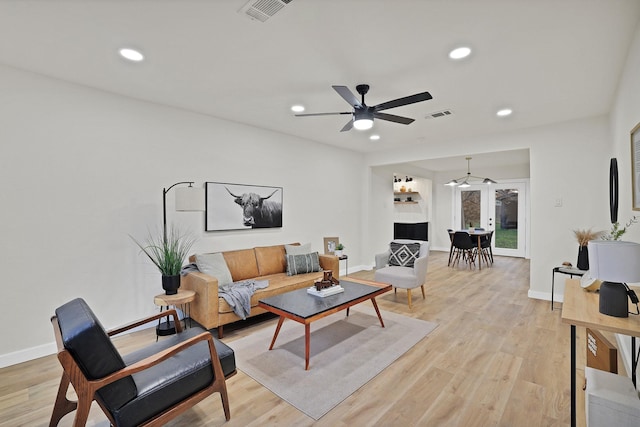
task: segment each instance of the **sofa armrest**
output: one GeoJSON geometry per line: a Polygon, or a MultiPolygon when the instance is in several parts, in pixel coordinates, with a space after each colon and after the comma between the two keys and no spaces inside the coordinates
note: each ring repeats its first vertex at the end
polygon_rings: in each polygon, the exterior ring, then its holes
{"type": "Polygon", "coordinates": [[[215,328],[219,326],[219,303],[218,282],[217,278],[200,272],[191,272],[181,278],[181,286],[185,289],[195,291],[196,295],[194,300],[190,305],[190,312],[191,318],[207,329],[215,328]]]}
{"type": "Polygon", "coordinates": [[[319,261],[320,265],[323,270],[332,270],[334,278],[339,278],[339,272],[340,268],[339,264],[339,260],[337,256],[324,254],[319,254],[319,261]]]}
{"type": "Polygon", "coordinates": [[[380,254],[376,254],[375,257],[375,265],[376,269],[379,269],[384,267],[388,264],[390,253],[390,249],[385,252],[380,254]]]}

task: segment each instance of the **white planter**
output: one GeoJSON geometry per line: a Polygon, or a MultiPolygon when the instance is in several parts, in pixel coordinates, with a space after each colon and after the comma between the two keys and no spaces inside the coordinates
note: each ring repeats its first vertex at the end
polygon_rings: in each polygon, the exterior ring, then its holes
{"type": "Polygon", "coordinates": [[[335,256],[340,257],[343,255],[343,251],[341,250],[335,250],[334,252],[335,256]]]}

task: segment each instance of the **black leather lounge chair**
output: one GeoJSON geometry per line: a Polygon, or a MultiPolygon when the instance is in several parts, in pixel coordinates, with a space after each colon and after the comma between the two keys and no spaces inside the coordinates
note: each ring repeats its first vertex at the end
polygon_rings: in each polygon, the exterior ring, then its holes
{"type": "Polygon", "coordinates": [[[113,426],[156,426],[164,424],[213,393],[220,393],[226,419],[231,419],[225,380],[236,373],[234,351],[202,328],[194,327],[183,331],[175,310],[166,311],[111,331],[106,331],[84,300],[75,299],[58,308],[51,320],[53,325],[58,351],[58,358],[64,369],[49,426],[56,426],[62,417],[76,410],[73,426],[85,426],[92,401],[96,400],[113,426]],[[168,315],[175,320],[177,334],[152,343],[147,347],[121,356],[109,337],[168,315]],[[66,394],[71,383],[78,397],[77,403],[67,400],[66,394]]]}

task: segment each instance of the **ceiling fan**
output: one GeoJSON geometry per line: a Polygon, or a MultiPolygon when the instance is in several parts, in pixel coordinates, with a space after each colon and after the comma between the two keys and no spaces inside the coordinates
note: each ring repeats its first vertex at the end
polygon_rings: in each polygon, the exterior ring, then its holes
{"type": "Polygon", "coordinates": [[[359,130],[366,130],[372,127],[374,118],[407,125],[413,122],[415,119],[380,112],[380,111],[428,100],[433,99],[429,92],[424,92],[401,98],[381,103],[374,106],[366,106],[364,98],[370,87],[366,84],[360,84],[356,86],[356,90],[362,97],[361,102],[348,87],[344,86],[333,85],[332,88],[354,108],[353,112],[314,113],[300,114],[294,114],[298,117],[311,116],[336,115],[353,115],[352,120],[346,123],[341,132],[348,131],[353,127],[359,130]]]}

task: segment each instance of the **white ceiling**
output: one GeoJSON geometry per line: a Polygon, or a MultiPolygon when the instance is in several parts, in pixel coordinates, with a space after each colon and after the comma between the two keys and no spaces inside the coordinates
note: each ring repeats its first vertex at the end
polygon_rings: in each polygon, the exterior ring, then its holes
{"type": "Polygon", "coordinates": [[[363,152],[397,148],[418,142],[435,144],[464,136],[496,133],[603,114],[611,108],[621,71],[640,15],[640,0],[294,0],[266,22],[253,21],[238,12],[246,0],[0,0],[0,63],[119,94],[197,112],[363,152]],[[350,111],[347,103],[332,90],[331,85],[347,85],[354,91],[359,82],[372,86],[365,100],[370,105],[428,90],[434,100],[384,111],[417,119],[408,126],[376,120],[372,131],[339,132],[348,116],[294,117],[289,106],[302,102],[309,112],[350,111]],[[143,63],[126,63],[116,52],[125,45],[139,48],[147,57],[143,63]],[[464,43],[474,50],[468,59],[455,62],[447,58],[449,50],[464,43]],[[454,115],[438,119],[424,119],[429,113],[450,108],[454,115]],[[495,116],[496,109],[507,106],[514,109],[513,116],[502,119],[495,116]],[[367,139],[372,132],[381,135],[379,142],[367,139]]]}

